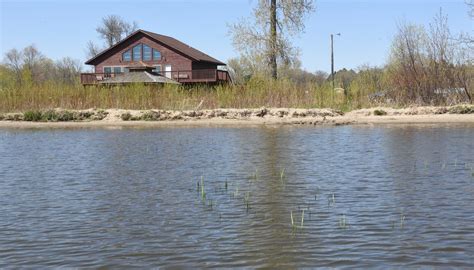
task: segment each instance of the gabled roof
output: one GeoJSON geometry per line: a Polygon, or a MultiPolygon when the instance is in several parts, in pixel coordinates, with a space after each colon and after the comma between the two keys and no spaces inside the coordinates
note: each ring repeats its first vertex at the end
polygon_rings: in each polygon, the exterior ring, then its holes
{"type": "Polygon", "coordinates": [[[157,34],[152,32],[146,31],[139,29],[125,38],[121,41],[109,48],[103,51],[94,57],[88,60],[85,64],[92,64],[92,62],[112,49],[117,47],[123,43],[130,38],[140,33],[145,35],[159,43],[161,43],[185,55],[193,60],[197,61],[201,61],[213,63],[219,65],[226,65],[222,62],[196,49],[178,40],[168,36],[157,34]]]}

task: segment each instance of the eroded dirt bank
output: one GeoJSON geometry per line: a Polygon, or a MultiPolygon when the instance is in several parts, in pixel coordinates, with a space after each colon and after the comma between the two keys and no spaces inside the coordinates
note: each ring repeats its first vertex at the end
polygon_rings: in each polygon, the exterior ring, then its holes
{"type": "Polygon", "coordinates": [[[357,110],[345,113],[341,111],[332,109],[302,109],[280,108],[238,109],[226,109],[177,111],[155,110],[126,110],[114,109],[102,110],[92,109],[79,111],[58,109],[46,111],[33,111],[21,113],[14,113],[0,114],[0,127],[71,127],[130,126],[143,127],[179,125],[259,125],[263,124],[270,125],[286,124],[291,125],[335,125],[401,123],[405,124],[436,123],[474,123],[474,105],[458,105],[446,107],[412,107],[399,109],[382,107],[357,110]]]}

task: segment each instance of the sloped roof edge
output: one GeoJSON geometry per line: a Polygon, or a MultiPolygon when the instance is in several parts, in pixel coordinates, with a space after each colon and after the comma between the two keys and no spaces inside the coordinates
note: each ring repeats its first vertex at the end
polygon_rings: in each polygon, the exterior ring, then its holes
{"type": "Polygon", "coordinates": [[[219,65],[224,65],[226,64],[184,43],[178,40],[168,36],[158,34],[140,29],[132,33],[116,44],[108,48],[101,52],[97,55],[85,62],[85,64],[90,65],[97,59],[102,56],[109,51],[117,47],[123,43],[130,38],[140,33],[141,33],[156,41],[165,45],[187,56],[191,59],[197,61],[201,61],[213,63],[219,65]]]}

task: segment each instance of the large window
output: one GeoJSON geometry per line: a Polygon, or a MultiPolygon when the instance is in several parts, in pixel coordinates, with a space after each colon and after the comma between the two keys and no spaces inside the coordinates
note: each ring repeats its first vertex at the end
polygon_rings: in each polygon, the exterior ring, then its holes
{"type": "Polygon", "coordinates": [[[147,45],[143,44],[143,61],[151,61],[152,59],[152,51],[151,47],[150,47],[147,45]]]}
{"type": "Polygon", "coordinates": [[[113,73],[117,74],[118,73],[122,73],[122,68],[120,67],[114,67],[113,69],[113,73]]]}
{"type": "Polygon", "coordinates": [[[112,68],[110,67],[104,67],[104,73],[108,74],[112,73],[112,68]]]}
{"type": "Polygon", "coordinates": [[[123,53],[122,58],[123,61],[130,62],[131,60],[131,50],[127,50],[127,51],[123,53]]]}
{"type": "Polygon", "coordinates": [[[145,44],[139,44],[133,47],[133,48],[126,51],[122,54],[122,61],[126,62],[135,61],[139,61],[143,60],[144,61],[161,60],[162,56],[161,57],[161,52],[145,44]]]}
{"type": "Polygon", "coordinates": [[[153,60],[161,60],[161,52],[155,49],[153,49],[153,60]]]}
{"type": "Polygon", "coordinates": [[[140,43],[139,45],[138,45],[134,47],[133,48],[133,61],[140,61],[142,58],[141,54],[142,46],[140,43]]]}

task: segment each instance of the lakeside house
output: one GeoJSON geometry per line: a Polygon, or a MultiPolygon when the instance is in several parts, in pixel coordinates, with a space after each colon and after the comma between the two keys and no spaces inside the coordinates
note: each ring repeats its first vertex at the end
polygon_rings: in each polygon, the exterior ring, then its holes
{"type": "Polygon", "coordinates": [[[113,46],[103,51],[84,64],[94,66],[94,73],[81,73],[81,82],[83,85],[106,84],[110,85],[117,84],[139,83],[154,84],[162,84],[166,83],[185,84],[204,83],[209,84],[226,83],[232,81],[227,71],[219,68],[227,65],[226,64],[180,41],[168,36],[158,34],[140,29],[136,31],[124,39],[113,46]]]}

